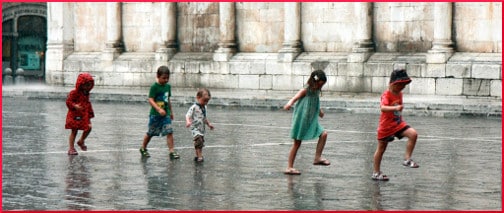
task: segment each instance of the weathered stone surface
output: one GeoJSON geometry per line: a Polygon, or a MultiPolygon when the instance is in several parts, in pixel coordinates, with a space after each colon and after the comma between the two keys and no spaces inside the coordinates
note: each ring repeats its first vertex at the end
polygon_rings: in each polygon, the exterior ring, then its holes
{"type": "Polygon", "coordinates": [[[435,25],[433,3],[393,3],[385,2],[372,4],[372,52],[360,57],[352,54],[358,29],[362,26],[355,22],[358,4],[345,2],[301,2],[301,28],[299,34],[302,52],[290,55],[289,60],[281,60],[280,50],[286,40],[285,29],[285,2],[239,2],[233,3],[236,24],[235,41],[220,41],[222,31],[219,27],[220,14],[218,2],[180,2],[176,4],[176,43],[173,54],[162,61],[156,55],[162,36],[159,26],[161,18],[160,2],[121,3],[121,30],[125,53],[104,50],[107,39],[105,3],[48,3],[53,10],[53,15],[48,20],[49,40],[46,60],[47,78],[48,84],[67,85],[74,83],[76,72],[92,71],[97,77],[97,86],[134,86],[147,87],[151,84],[157,67],[167,64],[173,73],[170,82],[177,87],[188,88],[205,86],[217,89],[284,90],[296,91],[306,83],[307,77],[314,69],[325,70],[329,80],[327,88],[332,91],[345,92],[380,93],[387,89],[390,72],[397,67],[405,67],[414,82],[406,88],[405,93],[431,95],[490,96],[500,98],[502,59],[501,23],[502,3],[453,3],[454,42],[458,45],[453,53],[442,60],[430,60],[435,25]],[[220,55],[215,52],[222,42],[236,43],[236,53],[220,55]],[[484,88],[477,87],[478,82],[484,82],[484,88]]]}

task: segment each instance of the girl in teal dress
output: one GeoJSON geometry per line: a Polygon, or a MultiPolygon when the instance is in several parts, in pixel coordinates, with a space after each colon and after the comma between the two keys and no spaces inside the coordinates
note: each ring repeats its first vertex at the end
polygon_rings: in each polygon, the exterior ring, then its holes
{"type": "Polygon", "coordinates": [[[285,110],[289,110],[296,102],[292,119],[292,128],[290,134],[291,138],[294,139],[294,143],[290,151],[288,162],[288,167],[284,173],[291,175],[298,175],[302,173],[293,167],[294,161],[302,140],[309,140],[318,138],[318,144],[317,144],[315,156],[313,164],[316,165],[322,165],[327,166],[331,163],[326,159],[322,158],[322,154],[327,138],[327,133],[318,121],[318,117],[323,117],[324,113],[320,107],[320,102],[319,98],[321,89],[327,81],[325,73],[320,70],[312,72],[307,83],[284,107],[285,110]]]}

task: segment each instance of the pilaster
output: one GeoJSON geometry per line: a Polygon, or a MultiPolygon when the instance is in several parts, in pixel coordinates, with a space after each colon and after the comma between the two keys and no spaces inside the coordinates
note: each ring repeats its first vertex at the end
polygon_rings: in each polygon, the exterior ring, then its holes
{"type": "Polygon", "coordinates": [[[432,43],[432,49],[428,51],[426,59],[427,63],[443,63],[447,62],[449,58],[453,55],[453,43],[451,39],[452,31],[452,3],[436,2],[434,5],[434,39],[432,43]]]}
{"type": "Polygon", "coordinates": [[[106,28],[107,36],[106,47],[102,53],[102,60],[107,61],[112,61],[120,55],[124,50],[124,45],[121,40],[122,36],[121,32],[122,26],[121,2],[107,2],[106,7],[107,15],[106,13],[107,25],[106,23],[107,29],[106,28]]]}
{"type": "Polygon", "coordinates": [[[302,52],[301,31],[301,2],[285,2],[284,5],[284,41],[282,45],[282,49],[279,51],[278,57],[278,61],[283,62],[291,62],[302,52]]]}
{"type": "Polygon", "coordinates": [[[162,2],[161,5],[161,39],[159,47],[156,51],[155,57],[157,61],[168,61],[176,54],[178,46],[177,42],[176,33],[177,29],[176,28],[177,19],[176,15],[177,11],[175,2],[162,2]]]}
{"type": "Polygon", "coordinates": [[[235,32],[236,27],[235,4],[234,2],[219,2],[219,21],[220,37],[220,41],[218,44],[219,48],[214,52],[213,57],[213,61],[228,61],[236,52],[236,37],[235,32]]]}
{"type": "Polygon", "coordinates": [[[374,51],[374,44],[372,40],[372,3],[365,2],[363,3],[354,3],[354,11],[356,15],[356,29],[354,46],[352,50],[347,59],[348,63],[361,63],[366,61],[371,56],[374,51]]]}
{"type": "Polygon", "coordinates": [[[45,66],[46,72],[46,83],[51,84],[64,84],[64,59],[74,52],[74,31],[73,3],[56,2],[52,2],[47,4],[47,19],[48,37],[46,54],[45,58],[46,62],[45,66]]]}

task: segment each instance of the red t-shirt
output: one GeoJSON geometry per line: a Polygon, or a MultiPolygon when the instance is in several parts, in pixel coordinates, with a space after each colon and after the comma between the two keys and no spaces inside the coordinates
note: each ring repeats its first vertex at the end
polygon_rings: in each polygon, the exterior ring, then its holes
{"type": "MultiPolygon", "coordinates": [[[[402,119],[401,111],[392,111],[390,112],[381,112],[381,114],[377,131],[378,132],[377,137],[378,139],[382,139],[386,137],[394,135],[398,131],[405,127],[407,124],[402,119]]],[[[402,93],[395,95],[387,89],[381,96],[381,101],[380,106],[393,106],[402,105],[403,103],[402,97],[402,93]]]]}

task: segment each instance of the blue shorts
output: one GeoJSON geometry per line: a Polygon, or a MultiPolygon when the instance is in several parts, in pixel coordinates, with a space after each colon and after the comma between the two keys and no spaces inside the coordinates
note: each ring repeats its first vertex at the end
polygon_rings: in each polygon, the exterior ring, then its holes
{"type": "Polygon", "coordinates": [[[149,118],[148,130],[146,134],[149,136],[160,136],[158,135],[165,136],[174,133],[171,124],[171,120],[169,116],[166,116],[150,115],[149,118]]]}

